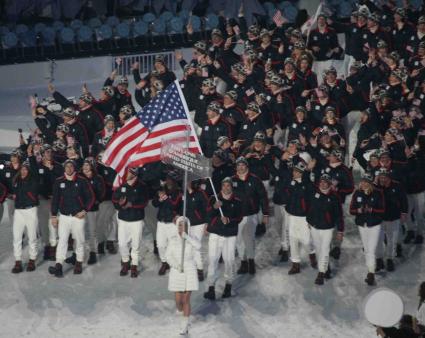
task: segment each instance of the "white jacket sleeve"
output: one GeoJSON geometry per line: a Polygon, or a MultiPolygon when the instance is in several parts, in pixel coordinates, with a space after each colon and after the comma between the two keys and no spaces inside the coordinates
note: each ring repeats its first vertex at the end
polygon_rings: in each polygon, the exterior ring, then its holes
{"type": "Polygon", "coordinates": [[[180,270],[181,266],[180,263],[181,263],[180,261],[173,252],[173,244],[170,242],[168,246],[165,254],[167,263],[173,268],[177,270],[180,270]]]}

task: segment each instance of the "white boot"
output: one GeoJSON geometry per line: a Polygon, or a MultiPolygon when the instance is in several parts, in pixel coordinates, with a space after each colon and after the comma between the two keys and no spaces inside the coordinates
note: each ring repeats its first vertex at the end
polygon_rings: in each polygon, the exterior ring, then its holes
{"type": "Polygon", "coordinates": [[[186,335],[188,334],[189,322],[189,317],[185,317],[185,315],[182,319],[180,327],[180,335],[186,335]]]}

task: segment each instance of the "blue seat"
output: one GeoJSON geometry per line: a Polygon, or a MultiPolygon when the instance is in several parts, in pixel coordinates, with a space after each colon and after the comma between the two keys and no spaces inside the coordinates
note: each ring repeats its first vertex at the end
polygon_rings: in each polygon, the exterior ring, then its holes
{"type": "Polygon", "coordinates": [[[347,1],[341,1],[339,4],[337,13],[339,17],[350,17],[353,9],[351,3],[347,1]]]}
{"type": "Polygon", "coordinates": [[[93,29],[95,29],[101,26],[102,24],[101,20],[99,18],[95,17],[96,18],[91,18],[88,23],[88,26],[92,28],[93,29]]]}
{"type": "Polygon", "coordinates": [[[9,49],[14,48],[17,46],[18,42],[18,35],[13,32],[7,32],[3,37],[3,45],[5,49],[9,49]]]}
{"type": "Polygon", "coordinates": [[[55,31],[59,31],[65,27],[65,24],[61,21],[55,21],[52,26],[55,31]]]}
{"type": "Polygon", "coordinates": [[[35,30],[35,29],[33,30],[29,30],[23,34],[22,35],[20,39],[20,40],[22,47],[35,47],[37,43],[37,34],[35,30]]]}
{"type": "Polygon", "coordinates": [[[188,20],[190,16],[190,12],[187,10],[182,10],[177,14],[178,16],[178,17],[182,18],[184,22],[188,22],[186,21],[188,20]]]}
{"type": "Polygon", "coordinates": [[[1,36],[9,32],[9,28],[6,26],[0,26],[0,36],[1,36]]]}
{"type": "Polygon", "coordinates": [[[70,26],[72,29],[76,31],[77,30],[83,26],[83,22],[81,20],[77,19],[73,20],[72,19],[70,26]]]}
{"type": "Polygon", "coordinates": [[[154,14],[149,12],[149,13],[144,14],[142,19],[144,22],[149,24],[155,21],[156,20],[156,16],[154,14]]]}
{"type": "Polygon", "coordinates": [[[167,22],[173,19],[174,18],[174,14],[173,16],[172,12],[168,11],[164,11],[160,16],[160,18],[166,22],[167,22]]]}
{"type": "Polygon", "coordinates": [[[120,22],[120,20],[115,16],[111,16],[107,18],[105,22],[108,25],[112,27],[116,27],[120,22]]]}
{"type": "Polygon", "coordinates": [[[111,27],[105,24],[103,24],[97,29],[97,33],[98,39],[103,40],[109,39],[112,38],[113,33],[111,27]]]}
{"type": "Polygon", "coordinates": [[[269,13],[271,11],[276,9],[275,5],[273,3],[269,2],[265,2],[263,5],[264,9],[269,13]]]}
{"type": "Polygon", "coordinates": [[[146,34],[147,34],[148,30],[148,24],[147,24],[143,21],[138,21],[134,23],[133,28],[133,33],[135,37],[142,36],[146,34]]]}
{"type": "Polygon", "coordinates": [[[219,23],[219,19],[217,15],[213,14],[208,14],[206,18],[206,26],[207,30],[209,30],[213,29],[217,27],[219,23]]]}
{"type": "Polygon", "coordinates": [[[23,34],[29,30],[28,26],[23,24],[18,24],[15,29],[15,34],[19,36],[23,34]]]}
{"type": "Polygon", "coordinates": [[[201,20],[198,16],[194,16],[194,14],[190,19],[191,25],[192,23],[192,27],[194,31],[195,32],[199,32],[201,29],[201,20]]]}
{"type": "Polygon", "coordinates": [[[118,37],[123,38],[129,38],[130,36],[130,25],[126,22],[122,22],[116,26],[116,32],[118,36],[118,37]]]}
{"type": "Polygon", "coordinates": [[[36,33],[40,33],[44,30],[46,26],[45,24],[40,22],[40,23],[35,24],[34,29],[34,30],[36,33]]]}
{"type": "Polygon", "coordinates": [[[284,8],[283,12],[283,16],[290,22],[295,22],[296,16],[297,18],[298,11],[299,10],[295,7],[291,5],[284,8]]]}
{"type": "Polygon", "coordinates": [[[75,34],[73,29],[72,29],[68,27],[64,27],[60,32],[60,37],[62,42],[66,44],[70,44],[74,43],[75,34]]]}
{"type": "Polygon", "coordinates": [[[45,28],[41,33],[42,38],[42,42],[43,46],[53,46],[55,45],[56,33],[55,29],[52,27],[45,27],[45,28]]]}
{"type": "Polygon", "coordinates": [[[174,18],[170,20],[169,25],[169,29],[171,32],[181,34],[183,31],[184,26],[183,21],[182,19],[178,17],[174,17],[174,18]]]}
{"type": "Polygon", "coordinates": [[[81,42],[91,42],[93,37],[93,31],[91,27],[85,25],[81,27],[80,28],[78,31],[78,40],[81,42]]]}
{"type": "Polygon", "coordinates": [[[153,24],[153,32],[158,34],[162,34],[165,33],[166,29],[166,25],[164,21],[160,19],[156,19],[153,24]]]}

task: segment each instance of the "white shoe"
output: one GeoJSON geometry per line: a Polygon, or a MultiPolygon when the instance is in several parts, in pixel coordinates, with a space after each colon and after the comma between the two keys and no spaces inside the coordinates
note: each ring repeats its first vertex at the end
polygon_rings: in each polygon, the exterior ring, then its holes
{"type": "Polygon", "coordinates": [[[178,316],[183,316],[183,310],[179,311],[181,310],[176,309],[175,314],[178,316]]]}
{"type": "Polygon", "coordinates": [[[180,331],[180,335],[186,335],[188,334],[189,322],[189,317],[183,317],[182,322],[181,320],[180,331]]]}

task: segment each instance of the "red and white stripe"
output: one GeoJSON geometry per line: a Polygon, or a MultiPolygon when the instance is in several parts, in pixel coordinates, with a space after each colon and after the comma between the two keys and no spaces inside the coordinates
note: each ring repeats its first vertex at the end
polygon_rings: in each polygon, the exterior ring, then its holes
{"type": "Polygon", "coordinates": [[[284,17],[283,18],[282,14],[280,10],[277,10],[273,17],[273,20],[277,26],[279,26],[283,25],[286,21],[284,17]]]}
{"type": "Polygon", "coordinates": [[[114,136],[108,145],[102,158],[103,163],[108,166],[109,166],[115,170],[119,176],[123,176],[125,170],[129,159],[139,148],[141,143],[148,137],[149,133],[148,129],[143,126],[143,125],[137,117],[131,117],[125,124],[114,136]]]}
{"type": "MultiPolygon", "coordinates": [[[[129,164],[130,167],[137,167],[142,166],[147,163],[158,161],[161,159],[161,149],[162,143],[169,140],[173,140],[173,142],[182,142],[184,145],[187,140],[187,131],[190,127],[186,118],[181,120],[177,120],[157,125],[152,131],[137,151],[131,157],[129,164]]],[[[199,152],[198,142],[192,128],[190,137],[188,151],[191,152],[199,152]]]]}

